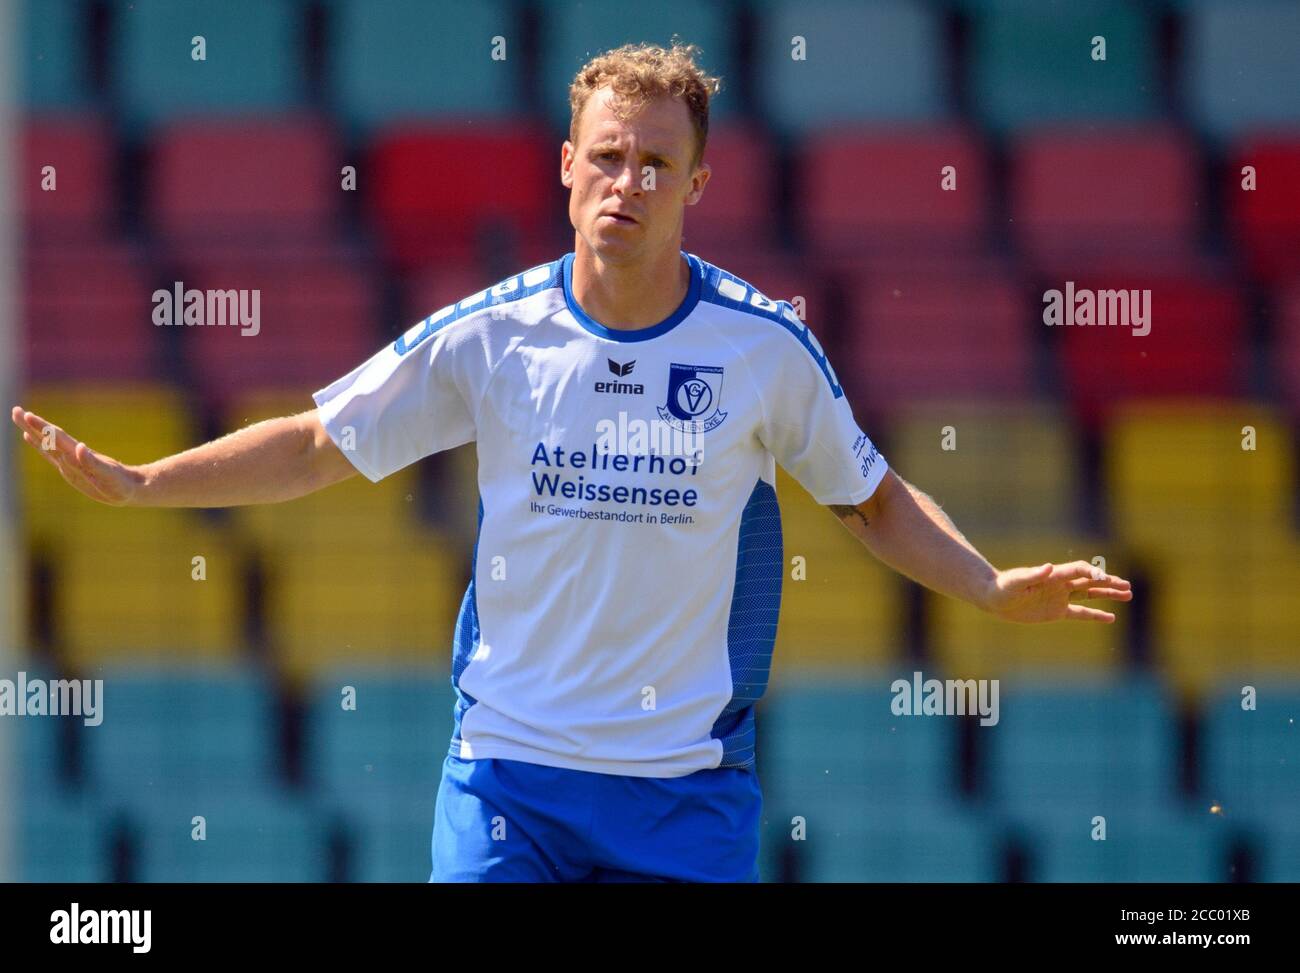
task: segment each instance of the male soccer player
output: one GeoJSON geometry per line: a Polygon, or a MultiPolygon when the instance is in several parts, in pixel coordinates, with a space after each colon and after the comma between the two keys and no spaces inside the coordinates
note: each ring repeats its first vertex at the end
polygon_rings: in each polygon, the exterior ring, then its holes
{"type": "MultiPolygon", "coordinates": [[[[219,506],[288,500],[360,473],[374,482],[439,450],[477,443],[480,530],[453,646],[454,730],[435,809],[431,881],[636,880],[752,881],[757,878],[761,798],[754,767],[754,706],[766,687],[779,607],[783,555],[774,471],[778,461],[885,563],[922,584],[1011,621],[1114,620],[1112,614],[1076,603],[1086,598],[1130,600],[1129,582],[1079,562],[995,570],[928,497],[897,476],[858,426],[827,356],[793,308],[682,248],[684,206],[699,203],[711,172],[703,161],[710,97],[718,83],[695,66],[693,48],[639,45],[608,52],[583,66],[571,86],[572,123],[561,153],[561,183],[569,189],[574,251],[437,311],[316,395],[314,411],[260,423],[189,451],[141,466],[125,466],[58,430],[48,458],[74,487],[105,504],[219,506]],[[491,577],[497,557],[508,559],[504,579],[491,577]]],[[[16,407],[13,419],[38,449],[46,420],[16,407]]]]}

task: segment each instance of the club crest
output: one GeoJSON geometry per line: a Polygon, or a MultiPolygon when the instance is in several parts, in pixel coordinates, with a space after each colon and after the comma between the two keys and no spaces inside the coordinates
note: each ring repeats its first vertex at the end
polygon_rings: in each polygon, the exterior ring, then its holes
{"type": "Polygon", "coordinates": [[[684,432],[698,433],[712,430],[725,419],[727,414],[719,409],[724,368],[716,366],[703,366],[672,363],[670,367],[666,404],[657,408],[659,415],[663,421],[684,432]]]}

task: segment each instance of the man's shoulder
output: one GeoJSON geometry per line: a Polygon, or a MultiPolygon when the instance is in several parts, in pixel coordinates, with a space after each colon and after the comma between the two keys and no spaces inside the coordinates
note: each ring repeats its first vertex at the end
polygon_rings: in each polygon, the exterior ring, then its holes
{"type": "Polygon", "coordinates": [[[531,320],[537,313],[532,301],[546,301],[549,293],[562,287],[562,264],[564,257],[560,257],[515,273],[433,312],[410,328],[395,344],[395,349],[401,355],[430,335],[454,325],[459,325],[458,330],[483,329],[498,331],[510,326],[504,323],[531,320]]]}
{"type": "Polygon", "coordinates": [[[701,259],[705,275],[700,304],[734,313],[723,313],[716,316],[720,325],[730,327],[733,335],[744,341],[748,353],[770,351],[779,358],[792,350],[792,342],[802,347],[827,377],[833,389],[839,390],[838,382],[820,343],[804,319],[805,304],[800,296],[794,295],[791,300],[773,298],[740,276],[701,259]]]}

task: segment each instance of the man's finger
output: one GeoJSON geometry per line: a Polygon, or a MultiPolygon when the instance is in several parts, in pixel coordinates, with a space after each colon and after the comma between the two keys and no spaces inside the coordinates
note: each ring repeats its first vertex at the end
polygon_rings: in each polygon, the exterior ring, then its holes
{"type": "Polygon", "coordinates": [[[1111,613],[1073,603],[1067,606],[1066,617],[1073,620],[1097,621],[1105,623],[1113,623],[1116,617],[1111,613]]]}
{"type": "Polygon", "coordinates": [[[1006,583],[1008,588],[1012,590],[1019,590],[1041,582],[1050,576],[1054,567],[1050,562],[1037,567],[1027,567],[1013,569],[1006,573],[1010,575],[1006,583]]]}
{"type": "Polygon", "coordinates": [[[1072,591],[1069,597],[1089,600],[1094,599],[1105,599],[1121,601],[1129,601],[1134,596],[1130,590],[1094,587],[1085,589],[1072,591]]]}

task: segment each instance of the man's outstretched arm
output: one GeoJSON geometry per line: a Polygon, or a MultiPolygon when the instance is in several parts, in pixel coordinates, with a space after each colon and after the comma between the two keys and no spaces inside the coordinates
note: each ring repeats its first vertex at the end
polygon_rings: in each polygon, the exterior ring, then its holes
{"type": "Polygon", "coordinates": [[[997,570],[970,543],[930,497],[889,470],[870,499],[856,506],[834,505],[830,508],[880,561],[930,589],[963,600],[1008,621],[1035,622],[1068,619],[1114,622],[1114,614],[1076,603],[1082,600],[1101,599],[1127,602],[1132,598],[1130,583],[1119,576],[1101,574],[1086,561],[997,570]]]}
{"type": "Polygon", "coordinates": [[[183,507],[220,507],[277,502],[297,498],[350,477],[358,471],[328,436],[314,411],[262,421],[195,448],[143,465],[127,465],[96,451],[34,413],[15,406],[11,418],[22,431],[24,440],[55,466],[70,485],[95,500],[114,506],[183,507]]]}

